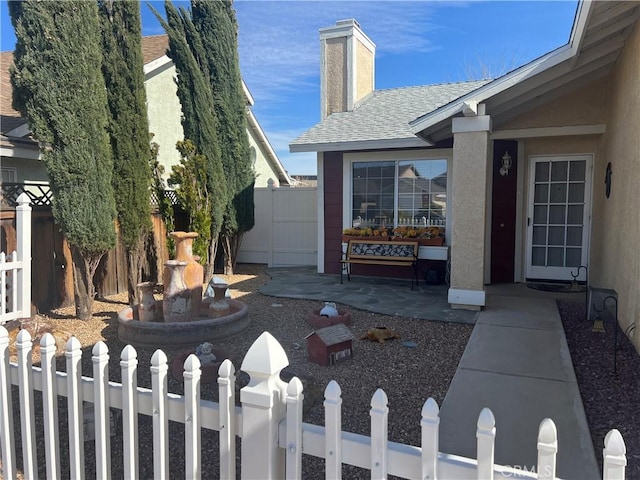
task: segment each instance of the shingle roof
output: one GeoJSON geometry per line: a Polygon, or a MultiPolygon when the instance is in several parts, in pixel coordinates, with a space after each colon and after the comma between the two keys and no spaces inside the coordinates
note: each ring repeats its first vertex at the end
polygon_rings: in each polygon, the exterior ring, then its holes
{"type": "Polygon", "coordinates": [[[326,149],[328,144],[339,144],[360,142],[417,140],[411,129],[409,122],[450,102],[484,85],[487,81],[464,82],[377,90],[363,100],[353,111],[334,113],[291,142],[291,151],[308,151],[314,145],[321,145],[326,149]]]}
{"type": "Polygon", "coordinates": [[[168,36],[165,34],[160,35],[146,36],[142,38],[142,46],[143,60],[145,65],[165,55],[168,48],[168,36]]]}

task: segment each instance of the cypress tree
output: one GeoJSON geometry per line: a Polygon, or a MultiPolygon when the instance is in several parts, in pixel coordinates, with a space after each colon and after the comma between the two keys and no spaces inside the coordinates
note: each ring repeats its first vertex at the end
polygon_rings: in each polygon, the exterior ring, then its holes
{"type": "Polygon", "coordinates": [[[134,302],[136,285],[142,281],[142,270],[146,241],[151,230],[151,209],[150,198],[151,170],[150,166],[151,154],[149,139],[141,41],[140,4],[135,0],[99,0],[99,8],[102,31],[102,44],[104,60],[102,68],[106,85],[108,103],[110,114],[109,131],[114,161],[113,185],[120,231],[120,237],[127,254],[128,266],[128,290],[130,303],[134,302]]]}
{"type": "Polygon", "coordinates": [[[254,227],[254,185],[255,177],[250,158],[246,118],[246,102],[239,65],[237,34],[238,28],[232,2],[228,0],[207,1],[203,0],[191,0],[193,22],[202,39],[211,86],[214,93],[214,103],[217,116],[221,158],[230,189],[229,201],[226,206],[220,239],[225,253],[225,273],[232,275],[243,234],[254,227]]]}
{"type": "Polygon", "coordinates": [[[100,29],[96,2],[44,2],[35,0],[9,1],[9,10],[17,41],[11,77],[13,88],[13,106],[27,119],[32,132],[43,145],[42,154],[49,177],[53,196],[52,205],[53,215],[69,243],[73,259],[76,314],[81,319],[91,319],[95,291],[93,278],[101,258],[115,243],[115,202],[111,183],[113,164],[107,131],[108,117],[104,78],[101,73],[102,55],[100,44],[100,29]]]}
{"type": "MultiPolygon", "coordinates": [[[[197,232],[209,240],[208,254],[205,265],[205,277],[210,278],[213,274],[214,263],[218,245],[218,238],[222,227],[223,217],[228,197],[227,182],[221,161],[217,129],[218,123],[213,104],[213,94],[209,80],[208,66],[203,61],[206,57],[202,42],[192,22],[188,11],[183,9],[179,11],[167,0],[165,6],[167,17],[166,21],[153,9],[156,16],[163,26],[169,37],[169,55],[175,65],[177,74],[177,91],[182,107],[182,122],[185,140],[190,140],[196,147],[196,154],[204,155],[206,164],[206,191],[212,201],[208,203],[210,209],[208,213],[211,220],[210,232],[197,232]]],[[[186,204],[182,208],[193,209],[197,206],[186,204]]],[[[189,213],[191,218],[195,218],[194,213],[189,213]]]]}

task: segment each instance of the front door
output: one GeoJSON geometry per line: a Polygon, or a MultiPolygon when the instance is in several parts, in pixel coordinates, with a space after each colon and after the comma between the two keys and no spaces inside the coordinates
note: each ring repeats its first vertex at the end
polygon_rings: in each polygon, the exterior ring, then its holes
{"type": "MultiPolygon", "coordinates": [[[[590,202],[592,158],[588,155],[568,155],[555,157],[532,157],[530,162],[529,177],[529,206],[527,224],[527,278],[532,279],[561,280],[572,280],[572,273],[578,273],[578,267],[582,265],[586,266],[588,259],[588,243],[590,224],[590,202]]],[[[585,280],[584,269],[580,269],[580,280],[585,280]]]]}

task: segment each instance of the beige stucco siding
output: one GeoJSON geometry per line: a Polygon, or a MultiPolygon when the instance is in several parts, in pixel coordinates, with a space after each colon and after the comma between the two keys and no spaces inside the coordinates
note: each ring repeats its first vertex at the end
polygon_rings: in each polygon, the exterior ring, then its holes
{"type": "Polygon", "coordinates": [[[256,154],[254,166],[253,165],[256,176],[255,183],[255,187],[267,187],[270,179],[273,181],[273,185],[277,187],[280,185],[277,175],[276,176],[267,159],[267,154],[263,145],[258,140],[253,132],[249,131],[249,139],[250,149],[253,148],[256,154]]]}
{"type": "Polygon", "coordinates": [[[635,322],[634,345],[640,350],[640,249],[639,245],[640,239],[640,84],[640,25],[636,24],[635,30],[627,40],[606,88],[608,94],[607,131],[604,144],[605,151],[602,160],[595,165],[594,223],[602,226],[592,233],[593,245],[591,252],[591,283],[604,287],[614,288],[619,294],[619,317],[622,329],[635,322]],[[606,198],[604,191],[605,168],[609,161],[612,165],[612,184],[610,198],[606,198]]]}
{"type": "Polygon", "coordinates": [[[326,40],[325,53],[325,74],[326,82],[325,99],[326,105],[322,106],[327,115],[337,112],[347,111],[347,90],[344,83],[347,78],[346,52],[347,46],[347,42],[346,38],[331,38],[326,40]]]}
{"type": "Polygon", "coordinates": [[[48,183],[49,178],[43,161],[16,157],[2,157],[1,164],[2,168],[8,168],[15,169],[17,183],[27,182],[48,183]]]}
{"type": "Polygon", "coordinates": [[[356,95],[354,101],[357,102],[374,90],[374,78],[373,74],[374,64],[374,54],[359,41],[356,41],[356,70],[357,74],[356,83],[356,95]]]}
{"type": "Polygon", "coordinates": [[[175,147],[177,141],[183,140],[183,131],[181,123],[181,105],[177,93],[177,88],[175,81],[176,70],[174,66],[171,67],[145,81],[145,85],[147,100],[147,107],[149,122],[149,131],[154,134],[153,141],[159,144],[159,163],[165,167],[165,179],[171,172],[171,166],[179,162],[180,157],[175,147]]]}

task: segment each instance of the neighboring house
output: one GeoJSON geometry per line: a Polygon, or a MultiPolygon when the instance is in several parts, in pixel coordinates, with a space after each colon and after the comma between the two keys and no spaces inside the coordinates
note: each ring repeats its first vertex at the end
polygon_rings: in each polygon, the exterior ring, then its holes
{"type": "MultiPolygon", "coordinates": [[[[175,147],[177,141],[183,139],[183,131],[181,123],[181,105],[177,96],[176,69],[166,52],[168,47],[168,35],[143,36],[142,47],[145,66],[145,83],[148,106],[149,127],[154,136],[153,141],[159,144],[159,161],[165,168],[166,177],[171,173],[171,165],[178,163],[179,155],[175,147]]],[[[251,157],[256,175],[256,187],[266,187],[270,180],[276,186],[292,186],[294,182],[285,170],[251,109],[254,104],[254,100],[243,80],[243,86],[247,102],[247,133],[249,137],[251,157]]]]}
{"type": "MultiPolygon", "coordinates": [[[[179,155],[175,147],[177,141],[183,139],[183,131],[181,123],[181,108],[177,93],[175,78],[176,74],[174,65],[166,55],[168,40],[166,35],[143,37],[142,44],[150,131],[154,134],[153,140],[160,145],[159,158],[165,169],[166,177],[171,173],[171,165],[179,163],[179,155]]],[[[0,142],[2,161],[2,183],[22,183],[26,182],[47,183],[48,179],[45,168],[40,160],[38,145],[29,137],[30,133],[26,120],[12,108],[12,92],[10,80],[9,68],[13,61],[13,52],[1,52],[0,57],[0,142]]],[[[247,133],[249,137],[251,154],[256,174],[256,187],[266,187],[270,179],[275,186],[292,186],[294,182],[283,167],[251,109],[254,100],[243,81],[247,102],[247,133]]]]}
{"type": "MultiPolygon", "coordinates": [[[[379,90],[374,90],[374,46],[354,20],[339,21],[335,26],[320,30],[322,121],[289,144],[292,152],[317,152],[318,190],[318,272],[339,273],[342,230],[364,220],[375,226],[394,226],[401,223],[418,224],[433,213],[446,227],[446,242],[451,265],[449,301],[454,307],[477,309],[486,305],[485,284],[503,282],[523,282],[531,279],[570,281],[577,272],[584,281],[587,265],[590,285],[615,289],[619,296],[619,318],[623,329],[640,321],[640,212],[640,82],[640,2],[580,2],[569,43],[495,80],[379,90]]],[[[640,348],[640,333],[633,341],[640,348]]]]}

